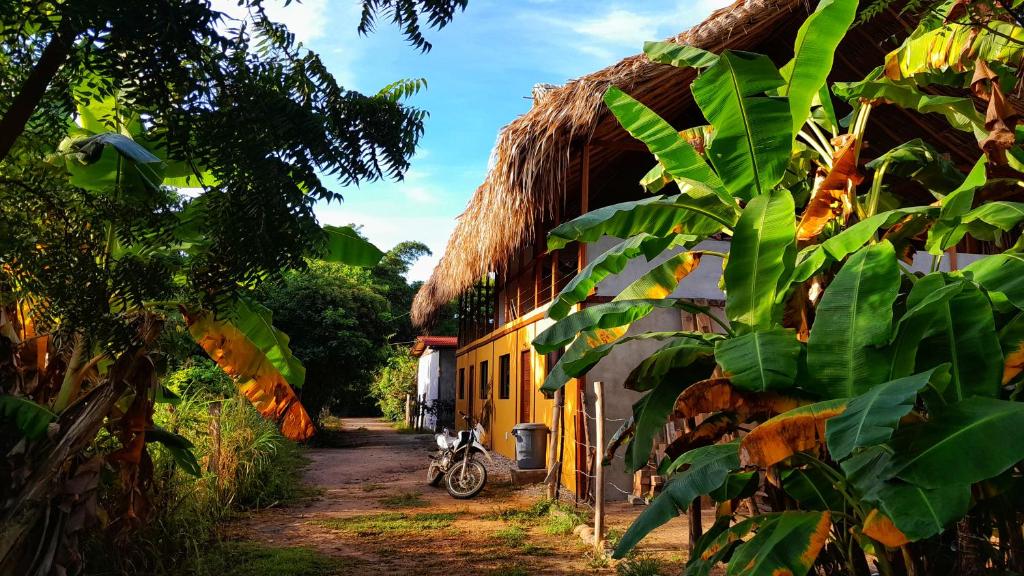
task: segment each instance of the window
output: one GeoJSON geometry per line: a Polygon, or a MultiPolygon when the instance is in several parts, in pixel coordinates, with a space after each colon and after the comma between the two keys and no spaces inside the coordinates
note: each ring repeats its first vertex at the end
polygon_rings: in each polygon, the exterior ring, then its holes
{"type": "Polygon", "coordinates": [[[462,400],[465,399],[465,369],[460,367],[459,371],[458,386],[458,399],[462,400]]]}
{"type": "Polygon", "coordinates": [[[488,380],[489,374],[489,361],[483,361],[480,365],[480,393],[479,395],[480,399],[487,399],[489,392],[489,384],[488,380]]]}
{"type": "Polygon", "coordinates": [[[499,357],[499,399],[510,399],[510,354],[506,354],[499,357]]]}

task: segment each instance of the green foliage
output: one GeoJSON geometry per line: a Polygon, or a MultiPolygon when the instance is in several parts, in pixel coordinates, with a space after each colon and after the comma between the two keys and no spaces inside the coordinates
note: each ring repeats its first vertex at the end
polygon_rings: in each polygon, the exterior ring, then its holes
{"type": "Polygon", "coordinates": [[[252,543],[226,542],[212,547],[190,572],[196,576],[341,576],[351,573],[352,566],[348,560],[330,557],[309,548],[299,547],[273,547],[252,543]]]}
{"type": "Polygon", "coordinates": [[[621,559],[645,536],[706,496],[718,503],[719,519],[697,543],[685,574],[710,575],[724,561],[726,574],[953,573],[983,557],[999,570],[1024,571],[1014,552],[1024,508],[1006,492],[1018,482],[1024,447],[1016,432],[1024,423],[1019,395],[1024,353],[1024,260],[1021,241],[1009,247],[1024,221],[1014,115],[1003,107],[1004,76],[1018,74],[1020,49],[992,40],[1024,37],[1013,7],[948,3],[920,20],[920,27],[865,80],[836,84],[834,94],[854,107],[842,135],[824,81],[830,75],[833,54],[857,12],[854,0],[822,0],[798,32],[793,60],[779,71],[766,56],[726,51],[718,56],[687,46],[652,42],[644,47],[652,61],[703,69],[689,88],[707,123],[680,131],[616,87],[605,92],[605,103],[625,129],[648,147],[658,162],[640,184],[654,192],[675,181],[681,193],[601,208],[552,230],[549,246],[614,236],[624,240],[582,273],[551,316],[555,321],[533,343],[538,353],[569,346],[544,385],[549,390],[591,367],[620,343],[664,340],[664,346],[640,362],[623,384],[645,393],[621,433],[633,436],[625,455],[628,469],[648,464],[657,434],[670,414],[693,419],[671,444],[657,469],[669,479],[663,491],[620,538],[614,554],[621,559]],[[731,238],[722,281],[728,325],[706,310],[683,308],[721,322],[724,333],[704,340],[686,332],[635,332],[625,337],[626,329],[655,308],[683,307],[672,287],[643,295],[632,285],[611,302],[567,313],[598,280],[625,270],[626,261],[680,244],[688,248],[715,232],[731,238]],[[866,165],[860,155],[874,107],[901,107],[904,114],[937,113],[954,129],[976,135],[985,154],[965,177],[922,137],[887,151],[874,149],[866,165]],[[988,243],[982,256],[961,271],[939,272],[944,254],[968,237],[988,243]],[[911,267],[911,256],[923,247],[934,257],[930,274],[911,267]],[[972,84],[990,103],[984,116],[962,89],[972,84]],[[770,514],[736,514],[740,500],[748,498],[754,511],[770,505],[770,514]],[[990,27],[949,15],[951,9],[988,22],[990,27]],[[977,544],[970,550],[949,546],[967,539],[977,544]],[[861,183],[864,169],[873,171],[871,183],[861,183]],[[979,54],[1000,80],[987,75],[979,54]]]}
{"type": "Polygon", "coordinates": [[[418,513],[409,515],[404,513],[379,513],[381,514],[364,515],[318,521],[319,525],[337,531],[362,535],[376,535],[381,534],[388,535],[440,530],[450,527],[456,519],[457,515],[453,513],[418,513]]]}
{"type": "Polygon", "coordinates": [[[370,388],[370,393],[386,419],[393,421],[403,420],[405,414],[406,394],[416,394],[418,367],[418,361],[409,353],[408,349],[400,347],[392,347],[391,353],[386,362],[374,375],[370,388]]]}

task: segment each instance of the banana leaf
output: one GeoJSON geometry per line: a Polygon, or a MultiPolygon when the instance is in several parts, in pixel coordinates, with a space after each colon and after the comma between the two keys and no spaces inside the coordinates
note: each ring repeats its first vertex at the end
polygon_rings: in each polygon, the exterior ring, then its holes
{"type": "Polygon", "coordinates": [[[324,226],[323,229],[327,236],[324,253],[320,256],[323,260],[362,267],[372,267],[379,263],[384,254],[381,250],[363,238],[350,226],[339,227],[335,226],[324,226]]]}
{"type": "Polygon", "coordinates": [[[669,42],[662,42],[648,41],[643,45],[643,50],[647,58],[651,61],[683,68],[705,68],[714,64],[718,61],[718,55],[691,45],[669,42]]]}
{"type": "Polygon", "coordinates": [[[640,542],[650,532],[688,509],[689,505],[696,497],[707,494],[720,487],[726,480],[728,474],[740,468],[737,441],[729,443],[709,446],[693,450],[679,457],[674,463],[681,471],[671,478],[663,490],[648,507],[644,509],[621,538],[613,554],[613,558],[622,558],[640,542]]]}
{"type": "Polygon", "coordinates": [[[830,455],[836,461],[844,459],[856,449],[885,442],[890,439],[901,418],[910,412],[914,407],[918,392],[934,379],[948,378],[948,363],[930,370],[875,386],[865,393],[850,400],[844,412],[826,421],[826,439],[830,455]]]}
{"type": "Polygon", "coordinates": [[[754,464],[760,467],[766,468],[784,460],[796,453],[816,449],[825,443],[825,424],[827,420],[840,414],[846,409],[848,399],[840,398],[801,406],[774,417],[762,423],[741,439],[741,459],[744,464],[754,464]]]}
{"type": "Polygon", "coordinates": [[[731,558],[726,572],[727,576],[749,576],[787,574],[802,576],[808,573],[828,539],[831,529],[831,517],[829,511],[787,511],[764,516],[762,520],[754,520],[759,525],[754,536],[736,548],[731,558]]]}
{"type": "Polygon", "coordinates": [[[952,22],[934,30],[909,39],[898,49],[888,54],[885,59],[885,70],[887,77],[896,80],[930,72],[942,72],[948,70],[959,72],[973,70],[978,59],[991,63],[996,61],[1017,67],[1024,58],[1024,30],[1018,24],[993,19],[984,26],[969,25],[952,22]]]}
{"type": "Polygon", "coordinates": [[[834,85],[833,90],[837,97],[850,102],[861,100],[891,104],[922,113],[935,113],[943,115],[952,127],[958,130],[974,134],[979,141],[987,135],[983,118],[970,98],[928,95],[919,91],[915,85],[908,83],[897,83],[884,78],[874,80],[866,80],[858,82],[839,82],[834,85]]]}
{"type": "Polygon", "coordinates": [[[717,173],[732,196],[748,200],[755,196],[769,193],[783,177],[789,161],[793,138],[792,119],[788,101],[783,98],[764,96],[765,91],[779,89],[785,81],[767,56],[744,52],[724,51],[715,64],[705,70],[691,85],[695,101],[710,124],[718,128],[715,137],[708,149],[708,156],[717,173]]]}
{"type": "Polygon", "coordinates": [[[748,203],[736,225],[728,259],[723,273],[727,288],[726,313],[735,326],[745,330],[763,330],[771,328],[780,320],[781,308],[776,301],[786,291],[784,284],[793,268],[796,250],[793,196],[783,189],[773,194],[758,196],[748,203]]]}
{"type": "Polygon", "coordinates": [[[793,330],[779,328],[770,330],[753,332],[736,337],[724,339],[715,343],[715,357],[725,377],[729,378],[735,387],[753,391],[780,390],[794,387],[801,347],[793,330]]]}
{"type": "Polygon", "coordinates": [[[46,407],[21,396],[0,395],[0,423],[12,423],[19,433],[31,440],[39,439],[45,434],[50,423],[56,420],[57,416],[46,407]]]}
{"type": "Polygon", "coordinates": [[[807,366],[810,379],[808,389],[826,398],[849,398],[866,392],[871,386],[886,381],[887,367],[884,354],[878,347],[888,343],[891,335],[894,303],[900,286],[900,277],[892,245],[887,240],[856,252],[840,270],[826,290],[817,308],[807,345],[807,366]]]}

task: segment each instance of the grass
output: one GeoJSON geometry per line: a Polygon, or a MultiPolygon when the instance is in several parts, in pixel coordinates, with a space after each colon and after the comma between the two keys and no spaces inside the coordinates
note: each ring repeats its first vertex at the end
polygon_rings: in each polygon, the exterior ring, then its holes
{"type": "Polygon", "coordinates": [[[524,544],[527,537],[527,533],[522,527],[516,526],[509,526],[499,530],[494,533],[494,538],[500,541],[503,546],[510,548],[519,548],[524,544]]]}
{"type": "Polygon", "coordinates": [[[352,567],[348,561],[327,556],[308,548],[298,547],[271,547],[253,543],[228,542],[213,547],[206,556],[196,573],[205,575],[230,576],[341,576],[352,572],[352,567]]]}
{"type": "Polygon", "coordinates": [[[386,487],[377,483],[366,483],[361,486],[362,491],[367,492],[372,492],[384,489],[386,487]]]}
{"type": "Polygon", "coordinates": [[[317,524],[333,530],[360,535],[411,533],[428,530],[436,530],[449,527],[458,515],[454,513],[427,513],[409,514],[392,512],[387,513],[320,520],[317,524]]]}
{"type": "Polygon", "coordinates": [[[616,572],[617,576],[657,576],[662,573],[662,567],[659,561],[654,557],[647,554],[640,553],[628,557],[620,562],[616,567],[616,572]]]}
{"type": "Polygon", "coordinates": [[[481,519],[488,520],[498,520],[509,523],[524,524],[535,524],[539,523],[541,519],[549,514],[553,506],[552,501],[544,499],[538,501],[528,508],[522,508],[506,507],[496,509],[489,513],[483,515],[481,519]]]}
{"type": "Polygon", "coordinates": [[[389,509],[419,507],[427,505],[427,501],[423,499],[419,493],[409,492],[404,492],[399,494],[385,497],[378,500],[382,506],[389,509]]]}
{"type": "Polygon", "coordinates": [[[418,434],[425,433],[415,428],[411,427],[404,422],[397,422],[393,424],[393,428],[400,434],[418,434]]]}
{"type": "Polygon", "coordinates": [[[572,533],[576,527],[586,522],[586,517],[583,512],[569,505],[560,503],[555,503],[551,508],[543,527],[544,532],[551,535],[564,535],[572,533]]]}
{"type": "Polygon", "coordinates": [[[510,565],[502,566],[487,573],[490,576],[529,576],[530,573],[524,568],[516,564],[512,564],[510,565]]]}

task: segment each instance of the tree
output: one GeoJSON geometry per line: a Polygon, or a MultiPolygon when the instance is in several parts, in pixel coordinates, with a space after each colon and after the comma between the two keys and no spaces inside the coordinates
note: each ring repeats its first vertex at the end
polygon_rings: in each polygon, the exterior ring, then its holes
{"type": "Polygon", "coordinates": [[[632,437],[625,458],[631,470],[647,465],[655,435],[671,413],[696,424],[667,446],[658,470],[670,478],[663,491],[623,535],[614,554],[622,557],[649,533],[706,495],[720,504],[718,521],[695,544],[686,574],[707,574],[723,561],[729,574],[869,574],[905,574],[979,573],[986,564],[1013,573],[1021,570],[1023,508],[1015,497],[1024,450],[1015,430],[1024,423],[1024,405],[1019,402],[1024,305],[1022,243],[1005,250],[1005,234],[1021,232],[1024,153],[1015,140],[1016,116],[1006,102],[999,74],[1016,74],[1024,32],[1011,15],[984,5],[943,4],[948,13],[928,15],[886,62],[862,82],[835,84],[831,92],[854,107],[845,132],[835,117],[826,83],[836,48],[857,14],[855,0],[822,0],[798,32],[793,59],[779,70],[765,55],[727,51],[717,54],[671,43],[648,43],[644,51],[655,62],[702,69],[690,90],[710,126],[679,131],[618,88],[608,88],[604,101],[623,127],[647,146],[658,162],[642,182],[662,188],[662,195],[596,210],[550,232],[549,249],[606,236],[625,238],[610,254],[640,243],[655,251],[682,243],[686,247],[605,303],[568,313],[596,279],[614,272],[600,256],[560,293],[549,314],[558,321],[532,341],[538,354],[569,346],[543,386],[554,392],[623,343],[643,338],[666,343],[628,376],[626,386],[645,393],[621,434],[632,437]],[[946,116],[952,128],[976,135],[984,154],[966,177],[921,139],[910,141],[864,164],[859,156],[872,109],[886,104],[946,116]],[[706,256],[724,257],[725,318],[686,300],[667,297],[706,256]],[[665,306],[710,316],[723,333],[663,332],[625,335],[631,323],[665,306]],[[952,273],[938,272],[943,254],[969,235],[1003,250],[952,273]],[[729,255],[695,249],[700,241],[720,232],[732,237],[729,255]],[[913,273],[906,264],[919,248],[934,256],[931,273],[913,273]],[[737,515],[739,501],[750,498],[754,516],[737,515]],[[938,202],[922,204],[916,193],[923,185],[938,202]],[[980,115],[963,85],[988,106],[980,115]],[[951,12],[962,9],[973,15],[965,24],[951,12]],[[954,95],[932,96],[929,84],[954,95]],[[873,177],[862,184],[862,168],[873,177]]]}
{"type": "MultiPolygon", "coordinates": [[[[289,350],[287,336],[273,326],[272,312],[252,300],[250,291],[314,256],[367,265],[383,255],[349,228],[320,227],[311,209],[317,200],[340,200],[340,194],[323,186],[319,174],[335,175],[344,185],[387,177],[401,178],[421,134],[424,113],[402,102],[423,85],[421,81],[400,81],[368,96],[340,87],[316,54],[299,46],[286,28],[268,19],[260,0],[247,0],[248,19],[234,22],[199,0],[0,2],[0,286],[0,449],[14,460],[0,470],[0,574],[72,571],[80,562],[75,539],[95,518],[95,486],[101,474],[120,473],[126,493],[105,512],[124,532],[146,520],[144,488],[152,471],[146,442],[181,443],[174,435],[153,427],[153,404],[162,398],[152,352],[167,316],[182,313],[193,336],[232,377],[254,405],[293,438],[307,438],[313,427],[293,390],[304,381],[305,369],[289,350]],[[112,452],[92,444],[102,427],[121,445],[112,452]],[[184,187],[202,190],[196,197],[182,197],[175,190],[184,187]]],[[[379,16],[402,26],[412,44],[426,49],[418,17],[434,28],[446,25],[465,0],[366,1],[360,26],[366,31],[379,16]]]]}

